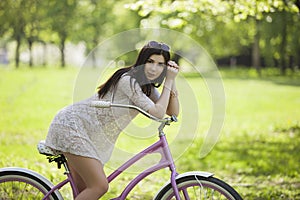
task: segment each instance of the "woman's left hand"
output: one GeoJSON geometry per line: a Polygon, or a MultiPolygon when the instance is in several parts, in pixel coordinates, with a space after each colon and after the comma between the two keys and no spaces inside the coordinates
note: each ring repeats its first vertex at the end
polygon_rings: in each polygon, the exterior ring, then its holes
{"type": "Polygon", "coordinates": [[[167,67],[167,73],[166,78],[170,78],[175,79],[175,78],[179,71],[179,67],[176,62],[170,60],[169,62],[168,60],[167,67]]]}

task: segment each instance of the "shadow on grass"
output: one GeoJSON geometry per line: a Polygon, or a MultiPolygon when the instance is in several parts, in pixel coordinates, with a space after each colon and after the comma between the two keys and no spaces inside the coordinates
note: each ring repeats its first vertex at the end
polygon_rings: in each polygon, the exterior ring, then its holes
{"type": "MultiPolygon", "coordinates": [[[[293,171],[299,171],[300,157],[300,125],[294,125],[287,128],[277,128],[273,131],[269,133],[260,135],[253,135],[245,133],[242,135],[223,140],[218,143],[210,154],[205,158],[201,160],[197,159],[200,144],[195,144],[188,152],[188,157],[198,160],[205,166],[213,166],[218,163],[225,163],[228,161],[241,162],[241,166],[246,166],[251,171],[242,171],[246,174],[257,175],[268,175],[272,173],[285,173],[289,174],[293,171]],[[211,161],[211,159],[219,161],[211,161]]],[[[236,173],[241,170],[236,169],[236,173]]],[[[189,168],[193,166],[185,166],[189,168]]],[[[184,157],[182,160],[185,161],[184,157]]]]}
{"type": "Polygon", "coordinates": [[[222,68],[220,71],[223,79],[229,79],[250,80],[255,80],[268,81],[278,85],[286,85],[299,87],[300,85],[300,71],[295,71],[287,70],[286,74],[285,75],[281,75],[279,71],[279,69],[273,68],[262,69],[261,74],[262,75],[258,75],[255,69],[249,68],[237,67],[239,68],[222,68]]]}
{"type": "MultiPolygon", "coordinates": [[[[271,81],[276,84],[279,85],[286,85],[299,87],[300,85],[300,77],[295,78],[291,77],[293,78],[286,77],[288,78],[281,79],[283,78],[279,78],[275,79],[276,78],[270,79],[269,80],[270,81],[271,81]]],[[[267,81],[268,79],[264,79],[267,81]]]]}
{"type": "MultiPolygon", "coordinates": [[[[289,70],[286,74],[287,75],[282,75],[280,74],[278,69],[274,68],[266,69],[262,69],[261,75],[259,76],[256,71],[255,69],[242,67],[233,68],[229,68],[225,67],[227,68],[221,68],[219,72],[220,72],[222,79],[229,79],[250,80],[257,80],[273,82],[274,84],[281,85],[287,85],[299,87],[300,85],[300,71],[295,71],[293,72],[289,70]]],[[[186,78],[194,79],[195,78],[203,78],[204,75],[206,79],[207,78],[212,77],[216,77],[216,72],[218,71],[212,71],[201,75],[199,72],[184,72],[183,75],[186,78]]]]}
{"type": "Polygon", "coordinates": [[[284,132],[280,133],[274,133],[274,137],[262,138],[258,138],[254,139],[249,136],[245,136],[238,141],[234,141],[231,143],[220,145],[216,147],[216,151],[220,151],[224,154],[230,155],[230,160],[237,162],[241,162],[241,166],[244,166],[246,170],[236,169],[238,173],[241,173],[245,175],[257,176],[261,175],[265,176],[272,175],[282,175],[282,174],[293,177],[293,176],[297,175],[299,170],[300,156],[299,151],[300,153],[300,136],[299,131],[297,134],[293,133],[284,132]]]}
{"type": "Polygon", "coordinates": [[[248,133],[232,138],[226,138],[219,142],[208,156],[201,160],[195,156],[198,155],[198,149],[194,148],[190,149],[189,156],[190,159],[183,159],[179,166],[185,166],[183,170],[193,170],[197,169],[216,173],[216,176],[237,187],[237,189],[245,199],[300,199],[300,174],[299,170],[300,164],[300,125],[295,125],[285,128],[278,128],[268,133],[264,133],[260,135],[252,135],[248,133]],[[187,166],[188,160],[195,161],[187,166]]]}

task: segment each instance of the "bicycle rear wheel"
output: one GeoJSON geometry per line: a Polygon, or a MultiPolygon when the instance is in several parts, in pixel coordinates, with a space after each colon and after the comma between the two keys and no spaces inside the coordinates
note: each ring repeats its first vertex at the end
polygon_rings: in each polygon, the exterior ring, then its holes
{"type": "MultiPolygon", "coordinates": [[[[0,200],[35,200],[39,199],[39,200],[43,199],[46,193],[51,190],[51,186],[50,182],[45,181],[43,177],[32,171],[24,169],[18,168],[11,169],[9,168],[0,169],[0,200]]],[[[51,194],[47,200],[57,200],[61,199],[57,192],[51,194]]]]}
{"type": "MultiPolygon", "coordinates": [[[[176,180],[181,199],[182,200],[203,200],[207,199],[222,200],[242,200],[239,194],[230,186],[224,182],[216,178],[212,177],[205,177],[194,175],[190,175],[183,177],[176,180]]],[[[155,199],[158,200],[174,200],[176,199],[174,195],[173,189],[171,183],[163,188],[158,194],[155,199]]]]}

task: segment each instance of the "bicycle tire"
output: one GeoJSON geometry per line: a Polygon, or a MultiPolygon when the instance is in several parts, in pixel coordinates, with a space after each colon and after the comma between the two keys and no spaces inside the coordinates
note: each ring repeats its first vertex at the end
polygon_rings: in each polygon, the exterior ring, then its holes
{"type": "MultiPolygon", "coordinates": [[[[3,168],[5,169],[0,169],[0,200],[16,200],[14,199],[22,200],[32,200],[43,199],[46,193],[51,190],[52,185],[41,176],[34,172],[26,169],[16,168],[12,169],[8,168],[3,168]]],[[[47,200],[58,200],[62,199],[57,190],[56,192],[51,194],[47,200]]]]}
{"type": "MultiPolygon", "coordinates": [[[[204,177],[197,175],[189,175],[180,178],[176,181],[178,188],[180,194],[181,200],[188,200],[186,199],[195,200],[199,199],[203,200],[207,199],[234,200],[242,200],[239,194],[230,186],[226,183],[214,177],[204,177]],[[185,197],[183,191],[186,190],[189,197],[185,197]]],[[[171,183],[162,188],[155,198],[155,200],[172,200],[176,199],[174,195],[173,189],[171,183]]]]}

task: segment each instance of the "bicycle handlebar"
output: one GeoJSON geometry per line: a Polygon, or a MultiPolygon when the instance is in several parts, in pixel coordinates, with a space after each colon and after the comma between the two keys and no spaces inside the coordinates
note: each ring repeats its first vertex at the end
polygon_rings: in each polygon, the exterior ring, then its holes
{"type": "Polygon", "coordinates": [[[92,107],[103,108],[107,108],[111,107],[111,102],[103,101],[92,101],[91,104],[92,107]]]}
{"type": "Polygon", "coordinates": [[[105,101],[92,101],[90,105],[93,107],[101,108],[118,107],[123,108],[127,108],[134,109],[138,111],[147,117],[158,122],[164,122],[172,121],[176,122],[177,120],[176,116],[172,116],[171,118],[167,118],[161,119],[154,116],[150,114],[142,109],[138,107],[133,105],[117,104],[105,101]]]}

